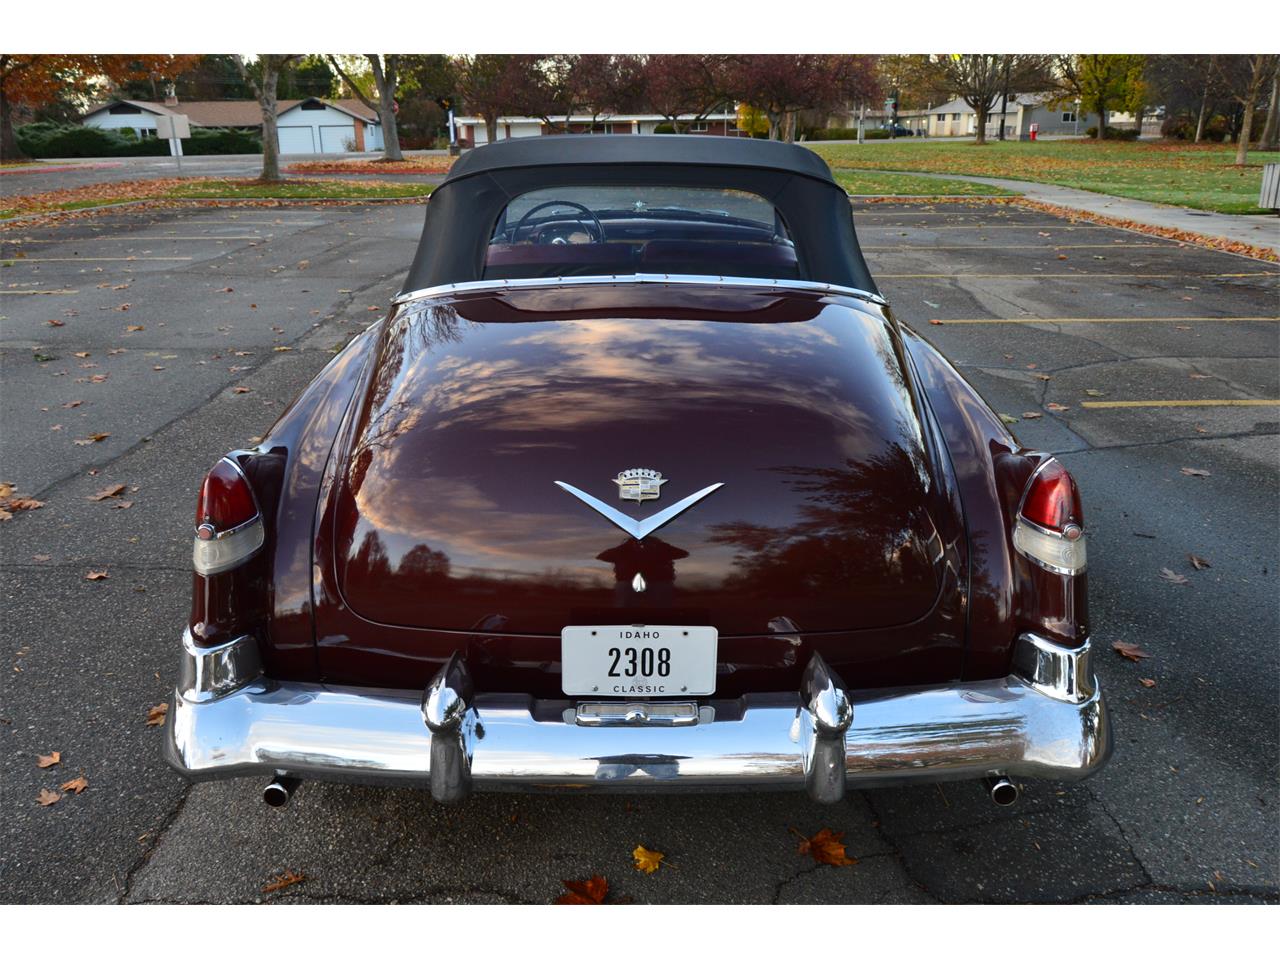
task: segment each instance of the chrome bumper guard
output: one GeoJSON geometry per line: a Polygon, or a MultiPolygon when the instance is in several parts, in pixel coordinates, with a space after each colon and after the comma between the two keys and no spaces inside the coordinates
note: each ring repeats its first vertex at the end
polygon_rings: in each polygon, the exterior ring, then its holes
{"type": "Polygon", "coordinates": [[[837,802],[848,785],[857,787],[1002,775],[1013,778],[1079,779],[1099,770],[1109,755],[1112,737],[1106,707],[1089,664],[1090,647],[1067,649],[1035,634],[1023,634],[1015,651],[1013,674],[1003,679],[910,689],[850,691],[818,655],[810,661],[798,694],[759,694],[692,705],[692,714],[647,703],[578,706],[515,695],[476,694],[464,662],[455,655],[419,697],[399,691],[275,682],[263,678],[255,639],[247,636],[213,649],[198,648],[186,637],[181,683],[166,725],[165,759],[188,780],[257,775],[427,786],[438,801],[459,801],[475,789],[597,788],[650,791],[804,788],[818,802],[837,802]]]}

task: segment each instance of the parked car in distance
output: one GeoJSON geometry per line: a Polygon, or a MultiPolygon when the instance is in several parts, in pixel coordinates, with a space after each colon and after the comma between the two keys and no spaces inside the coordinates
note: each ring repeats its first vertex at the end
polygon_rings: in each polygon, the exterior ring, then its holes
{"type": "Polygon", "coordinates": [[[1090,665],[1084,522],[1077,484],[1054,457],[1025,448],[937,350],[893,316],[860,254],[847,198],[816,153],[775,142],[704,137],[559,136],[500,142],[465,154],[430,199],[422,240],[392,314],[356,337],[297,399],[258,445],[219,459],[200,489],[193,538],[194,598],[164,744],[169,763],[188,779],[260,776],[267,802],[282,804],[305,778],[427,787],[438,801],[460,800],[474,790],[579,788],[651,791],[804,788],[813,799],[834,803],[851,787],[985,778],[997,803],[1013,802],[1022,778],[1076,779],[1098,770],[1111,750],[1107,709],[1090,665]]]}

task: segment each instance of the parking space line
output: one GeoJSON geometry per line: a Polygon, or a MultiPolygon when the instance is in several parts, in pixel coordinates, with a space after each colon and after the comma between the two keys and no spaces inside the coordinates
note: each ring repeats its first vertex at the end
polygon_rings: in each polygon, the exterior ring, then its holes
{"type": "Polygon", "coordinates": [[[194,258],[187,256],[158,257],[148,256],[102,257],[59,257],[41,258],[23,257],[7,259],[0,255],[0,259],[15,265],[30,263],[66,262],[129,262],[152,261],[189,261],[194,258]]]}
{"type": "Polygon", "coordinates": [[[1137,401],[1083,401],[1080,406],[1093,409],[1157,407],[1204,407],[1227,406],[1280,406],[1280,399],[1210,399],[1206,400],[1159,400],[1137,401]]]}
{"type": "Polygon", "coordinates": [[[41,289],[39,290],[0,290],[0,295],[70,295],[77,294],[81,291],[70,289],[41,289]]]}
{"type": "MultiPolygon", "coordinates": [[[[1081,230],[1105,230],[1114,232],[1118,229],[1114,226],[1081,222],[1074,222],[1069,226],[1063,226],[1058,223],[1045,223],[993,224],[989,223],[967,224],[946,224],[911,228],[926,232],[950,229],[983,230],[998,229],[1025,229],[1070,231],[1081,230]]],[[[859,229],[900,229],[906,225],[890,223],[869,223],[863,222],[858,224],[859,229]]]]}
{"type": "Polygon", "coordinates": [[[184,242],[238,240],[260,240],[271,239],[270,235],[189,236],[175,236],[145,237],[123,235],[119,236],[98,236],[64,239],[0,239],[0,243],[14,245],[37,244],[58,244],[85,243],[101,241],[113,241],[146,243],[164,241],[179,241],[184,242]]]}
{"type": "Polygon", "coordinates": [[[1049,274],[1050,273],[1015,273],[993,274],[964,273],[950,274],[935,273],[927,274],[877,274],[877,279],[1022,279],[1033,280],[1056,279],[1190,279],[1230,279],[1280,276],[1280,272],[1272,271],[1261,271],[1245,273],[1200,274],[1179,273],[1173,274],[1100,273],[1088,272],[1049,274]]]}
{"type": "MultiPolygon", "coordinates": [[[[1073,249],[1109,249],[1118,251],[1139,248],[1158,248],[1187,249],[1185,245],[1172,240],[1160,243],[1115,243],[1083,244],[1011,244],[1007,245],[985,244],[973,244],[951,245],[927,244],[866,245],[861,246],[862,251],[891,250],[1028,250],[1047,251],[1073,249]]],[[[1193,252],[1202,252],[1198,248],[1193,252]]]]}
{"type": "Polygon", "coordinates": [[[1260,322],[1271,323],[1280,322],[1280,317],[1158,317],[1146,318],[1142,317],[1058,318],[1039,318],[1035,317],[1007,318],[930,319],[929,323],[933,325],[973,324],[1052,324],[1075,323],[1175,323],[1184,324],[1210,322],[1260,322]]]}

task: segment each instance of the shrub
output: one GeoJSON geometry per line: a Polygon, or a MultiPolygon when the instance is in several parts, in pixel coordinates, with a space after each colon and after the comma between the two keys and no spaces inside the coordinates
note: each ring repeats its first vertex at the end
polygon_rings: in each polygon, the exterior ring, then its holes
{"type": "Polygon", "coordinates": [[[668,122],[664,122],[656,125],[654,129],[654,134],[673,134],[676,132],[673,124],[668,122]]]}
{"type": "Polygon", "coordinates": [[[868,140],[886,140],[890,138],[890,131],[882,128],[866,129],[864,133],[864,138],[868,140]]]}
{"type": "Polygon", "coordinates": [[[183,142],[183,155],[261,154],[262,150],[261,138],[257,134],[242,130],[223,128],[192,128],[192,138],[183,142]]]}
{"type": "MultiPolygon", "coordinates": [[[[1104,135],[1104,139],[1127,140],[1136,140],[1139,132],[1135,129],[1120,129],[1108,125],[1105,128],[1104,135]]],[[[1097,124],[1087,128],[1085,132],[1087,137],[1092,138],[1096,137],[1098,129],[1097,124]]]]}
{"type": "MultiPolygon", "coordinates": [[[[131,128],[109,129],[67,124],[40,122],[17,127],[15,135],[22,150],[33,159],[142,156],[168,156],[169,143],[152,136],[141,137],[131,128]]],[[[193,128],[192,137],[183,143],[184,155],[203,155],[261,153],[261,137],[245,131],[215,128],[193,128]]]]}
{"type": "Polygon", "coordinates": [[[818,128],[805,131],[807,139],[815,141],[842,140],[857,140],[857,127],[840,127],[838,128],[818,128]]]}

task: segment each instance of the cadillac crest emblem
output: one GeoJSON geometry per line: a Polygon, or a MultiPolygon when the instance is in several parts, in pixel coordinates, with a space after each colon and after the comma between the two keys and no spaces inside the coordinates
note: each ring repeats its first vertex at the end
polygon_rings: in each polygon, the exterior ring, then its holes
{"type": "Polygon", "coordinates": [[[660,488],[667,480],[663,478],[660,472],[646,468],[633,468],[621,471],[614,482],[618,485],[620,499],[640,502],[659,499],[661,493],[660,488]]]}

